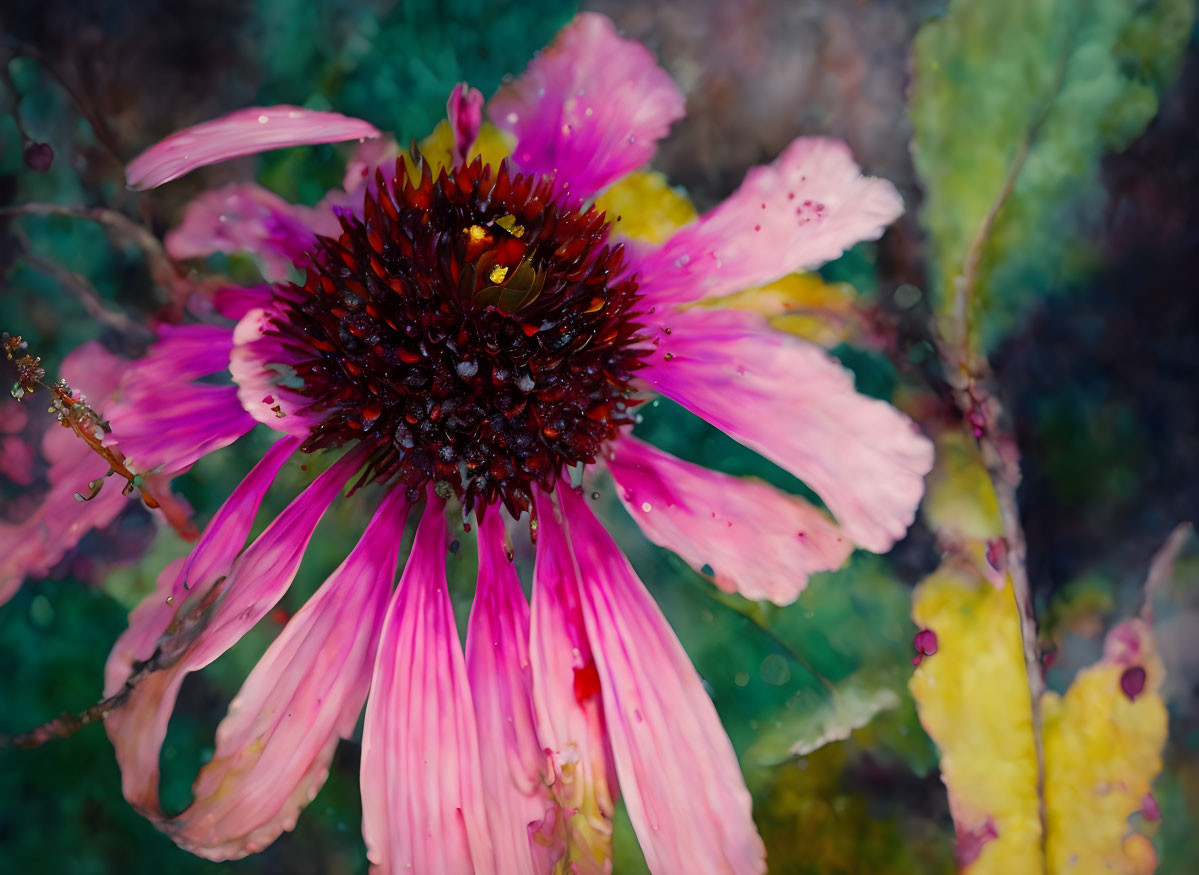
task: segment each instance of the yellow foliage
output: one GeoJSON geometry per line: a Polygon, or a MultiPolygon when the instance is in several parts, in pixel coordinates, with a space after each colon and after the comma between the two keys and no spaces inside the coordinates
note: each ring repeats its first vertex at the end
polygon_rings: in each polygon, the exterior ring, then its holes
{"type": "Polygon", "coordinates": [[[989,477],[980,460],[977,447],[962,431],[954,429],[942,432],[936,439],[936,463],[927,481],[926,497],[921,508],[931,528],[938,533],[950,532],[959,537],[983,541],[1000,537],[1003,531],[996,497],[989,477]]]}
{"type": "Polygon", "coordinates": [[[678,230],[696,217],[696,211],[687,197],[671,187],[663,174],[652,171],[638,171],[630,174],[613,185],[596,199],[596,207],[606,213],[610,224],[624,236],[630,239],[661,244],[678,230]]]}
{"type": "MultiPolygon", "coordinates": [[[[450,166],[453,159],[452,152],[454,141],[452,128],[448,120],[442,119],[432,132],[418,143],[418,147],[425,160],[429,162],[432,174],[435,179],[441,169],[450,166]]],[[[511,154],[512,146],[509,136],[490,123],[484,122],[481,127],[475,142],[467,156],[468,163],[481,156],[485,164],[490,164],[494,167],[511,154]]]]}
{"type": "Polygon", "coordinates": [[[1159,692],[1165,674],[1146,623],[1133,619],[1114,628],[1107,637],[1104,659],[1079,673],[1063,698],[1051,693],[1043,697],[1049,871],[1054,874],[1104,872],[1132,875],[1153,871],[1156,863],[1151,842],[1129,831],[1128,816],[1139,810],[1153,778],[1162,768],[1161,752],[1167,735],[1167,712],[1159,692]]]}
{"type": "Polygon", "coordinates": [[[914,592],[913,617],[919,627],[932,630],[937,636],[937,653],[924,659],[911,678],[910,687],[919,709],[921,722],[941,750],[941,765],[961,850],[982,845],[975,859],[963,870],[975,875],[1036,875],[1043,872],[1031,706],[1023,660],[1020,630],[1010,584],[998,590],[972,569],[945,567],[924,580],[914,592]]]}
{"type": "Polygon", "coordinates": [[[855,288],[845,283],[827,283],[816,273],[794,273],[767,285],[750,289],[714,301],[716,306],[747,310],[770,317],[774,327],[826,346],[832,346],[851,339],[858,324],[856,309],[858,298],[855,288]]]}

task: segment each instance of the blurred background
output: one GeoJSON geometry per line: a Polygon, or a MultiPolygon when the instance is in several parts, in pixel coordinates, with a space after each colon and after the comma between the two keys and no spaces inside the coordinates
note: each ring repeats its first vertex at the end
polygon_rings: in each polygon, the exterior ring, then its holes
{"type": "MultiPolygon", "coordinates": [[[[1069,180],[1025,193],[1009,232],[1019,258],[999,282],[985,338],[1024,463],[1020,500],[1051,688],[1061,689],[1100,653],[1103,631],[1136,608],[1151,556],[1178,522],[1199,518],[1199,68],[1189,3],[1145,2],[1111,49],[1121,69],[1137,66],[1141,90],[1124,97],[1092,141],[1032,169],[1069,180]]],[[[290,149],[212,167],[144,196],[123,188],[123,162],[174,130],[246,105],[294,103],[365,118],[404,144],[427,135],[442,117],[449,89],[463,79],[489,96],[580,8],[564,2],[279,0],[8,0],[0,12],[0,206],[35,201],[116,208],[163,235],[199,190],[252,176],[287,199],[312,204],[340,180],[349,147],[290,149]]],[[[705,210],[732,191],[750,166],[772,160],[796,135],[825,134],[846,140],[867,172],[894,181],[910,209],[878,243],[860,246],[820,272],[828,283],[848,283],[877,319],[885,343],[835,347],[865,392],[886,397],[938,397],[929,333],[938,251],[953,211],[928,212],[971,182],[971,154],[1003,139],[1009,95],[1023,80],[970,65],[991,50],[988,33],[961,28],[919,44],[921,28],[948,13],[942,0],[695,0],[660,4],[609,0],[588,5],[649,46],[687,95],[687,113],[660,148],[653,163],[705,210]],[[968,116],[909,103],[919,71],[958,63],[968,116]],[[965,144],[912,154],[914,130],[921,142],[965,144]]],[[[604,495],[619,538],[669,617],[711,692],[747,773],[773,873],[954,872],[954,837],[935,747],[922,730],[906,684],[912,668],[911,586],[938,566],[938,539],[922,520],[888,557],[858,554],[844,571],[819,576],[796,605],[781,609],[724,596],[673,556],[646,543],[609,494],[604,495]]],[[[133,506],[109,528],[88,536],[43,580],[31,580],[0,611],[0,732],[20,731],[97,700],[104,660],[131,609],[185,544],[133,506]]],[[[32,751],[0,750],[0,872],[210,873],[219,867],[184,853],[127,807],[103,728],[95,726],[32,751]]],[[[0,218],[0,329],[25,336],[52,376],[65,354],[87,339],[129,356],[144,349],[148,334],[91,313],[53,263],[82,278],[109,307],[145,325],[170,302],[134,246],[113,239],[92,222],[52,217],[0,218]]],[[[1182,554],[1157,635],[1166,664],[1170,738],[1154,793],[1164,816],[1152,833],[1163,873],[1192,873],[1199,858],[1199,623],[1199,552],[1192,541],[1182,554]]],[[[355,741],[341,744],[328,782],[296,827],[260,855],[221,868],[230,873],[364,873],[355,741]]],[[[270,616],[243,644],[186,682],[163,752],[163,803],[181,810],[228,701],[287,613],[270,616]]],[[[641,433],[683,457],[797,490],[797,482],[665,402],[648,411],[641,433]]],[[[1100,17],[1128,0],[1020,2],[1011,4],[1022,75],[1052,74],[1063,49],[1037,27],[1060,4],[1100,17]]],[[[206,521],[263,447],[254,434],[175,481],[200,521],[206,521]]],[[[295,611],[364,524],[363,508],[342,501],[328,517],[282,610],[295,611]]],[[[1046,125],[1082,139],[1094,125],[1085,88],[1046,125]]],[[[622,818],[616,832],[618,875],[645,871],[630,828],[622,818]]],[[[468,608],[474,562],[467,548],[450,558],[456,604],[468,608]]],[[[0,517],[17,517],[31,488],[4,481],[0,517]]],[[[252,266],[216,257],[214,268],[238,277],[252,266]]]]}

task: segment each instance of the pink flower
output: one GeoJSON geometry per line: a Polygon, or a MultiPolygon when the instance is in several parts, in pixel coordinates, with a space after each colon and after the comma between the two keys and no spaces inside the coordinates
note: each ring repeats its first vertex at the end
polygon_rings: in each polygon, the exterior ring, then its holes
{"type": "MultiPolygon", "coordinates": [[[[758,873],[766,866],[737,759],[701,681],[644,585],[567,476],[606,467],[642,530],[697,568],[711,565],[718,587],[783,604],[795,600],[811,573],[841,566],[854,545],[886,551],[911,523],[933,453],[911,422],[887,404],[855,394],[850,374],[824,352],[746,313],[681,306],[774,279],[879,235],[902,207],[890,184],[863,177],[841,143],[799,139],[772,166],[755,169],[730,199],[655,249],[621,245],[590,201],[599,191],[645,163],[683,108],[683,97],[644,47],[620,38],[607,18],[584,13],[489,103],[490,119],[516,137],[512,157],[497,168],[465,160],[479,126],[478,95],[457,88],[449,103],[456,161],[441,174],[359,158],[324,210],[298,210],[250,186],[200,198],[171,240],[191,255],[239,245],[257,253],[272,275],[282,259],[294,260],[305,278],[227,294],[216,305],[236,326],[190,326],[164,336],[153,353],[153,379],[189,403],[159,404],[150,377],[126,393],[113,433],[147,462],[209,453],[256,420],[282,436],[214,517],[191,556],[163,571],[158,593],[135,611],[108,664],[108,690],[115,693],[143,660],[156,667],[105,722],[120,759],[126,797],[186,849],[216,860],[257,852],[293,823],[324,780],[337,739],[348,737],[365,702],[361,781],[367,849],[375,873],[610,872],[613,801],[621,793],[651,869],[659,873],[758,873]],[[168,818],[157,804],[158,755],[182,677],[216,659],[271,609],[288,588],[321,515],[354,477],[383,496],[359,544],[275,641],[232,704],[187,811],[168,818]],[[683,462],[630,437],[635,405],[653,391],[673,399],[801,478],[823,498],[833,518],[794,496],[683,462]],[[463,651],[445,582],[447,501],[476,516],[480,575],[463,651]],[[274,476],[293,453],[343,452],[254,542],[244,544],[274,476]],[[531,606],[520,587],[502,517],[529,514],[537,542],[531,606]],[[420,516],[414,544],[393,592],[402,526],[411,511],[420,516]],[[194,383],[219,356],[225,356],[235,387],[194,383]]],[[[374,135],[365,123],[309,111],[276,127],[289,108],[251,109],[190,129],[147,151],[130,166],[130,182],[150,186],[216,160],[280,146],[374,135]]]]}

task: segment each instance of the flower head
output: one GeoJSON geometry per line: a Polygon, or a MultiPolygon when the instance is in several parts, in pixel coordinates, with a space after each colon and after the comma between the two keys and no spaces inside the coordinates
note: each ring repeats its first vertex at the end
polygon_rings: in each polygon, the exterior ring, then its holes
{"type": "MultiPolygon", "coordinates": [[[[237,325],[184,325],[165,335],[153,352],[154,378],[188,399],[187,409],[163,408],[135,377],[111,426],[129,456],[171,465],[223,446],[258,422],[283,434],[212,520],[191,556],[164,571],[157,594],[136,610],[107,667],[110,694],[139,670],[144,676],[106,723],[122,767],[126,796],[184,847],[217,860],[255,852],[290,827],[322,782],[338,738],[350,735],[365,701],[362,765],[363,825],[375,872],[609,872],[613,801],[621,793],[653,872],[761,872],[766,864],[737,760],[701,681],[644,585],[570,480],[605,467],[643,531],[730,590],[787,604],[813,572],[840,566],[854,545],[885,551],[912,521],[932,446],[890,405],[855,394],[849,373],[820,349],[772,331],[758,315],[685,305],[770,281],[878,235],[901,209],[891,185],[862,176],[843,145],[820,139],[797,140],[772,166],[755,169],[731,199],[657,244],[630,240],[593,203],[601,191],[645,163],[684,105],[681,94],[643,46],[621,39],[605,17],[583,14],[489,103],[489,117],[516,141],[504,161],[478,158],[480,96],[459,86],[450,98],[446,166],[365,143],[339,191],[315,209],[295,208],[252,186],[202,195],[167,242],[177,256],[240,246],[261,255],[269,285],[223,292],[214,306],[237,325]],[[320,517],[346,485],[377,482],[382,498],[358,545],[281,633],[234,700],[188,810],[168,818],[157,805],[157,755],[182,677],[214,660],[269,611],[288,588],[320,517]],[[631,437],[635,405],[656,391],[673,399],[809,483],[836,519],[794,496],[681,461],[631,437]],[[464,652],[455,627],[445,577],[446,503],[475,514],[480,574],[464,652]],[[263,496],[290,455],[342,449],[342,455],[247,547],[243,546],[263,496]],[[537,545],[531,605],[520,587],[502,517],[529,514],[537,545]],[[410,556],[393,592],[400,528],[415,509],[420,519],[410,556]],[[195,382],[227,365],[235,386],[195,382]],[[303,270],[303,282],[281,282],[281,258],[303,270]]],[[[214,161],[272,147],[374,136],[366,122],[284,107],[245,110],[178,134],[141,155],[128,169],[131,184],[152,186],[214,161]]]]}

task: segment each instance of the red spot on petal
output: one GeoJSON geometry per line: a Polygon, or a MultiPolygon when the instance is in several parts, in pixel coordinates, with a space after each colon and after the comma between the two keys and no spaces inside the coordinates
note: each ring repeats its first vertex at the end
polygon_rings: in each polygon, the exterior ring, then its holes
{"type": "Polygon", "coordinates": [[[1144,690],[1146,679],[1146,673],[1144,668],[1140,666],[1132,666],[1123,672],[1119,681],[1121,690],[1130,701],[1134,701],[1144,690]]]}
{"type": "Polygon", "coordinates": [[[999,835],[993,819],[989,816],[986,822],[978,829],[967,831],[959,835],[955,842],[955,853],[960,868],[965,868],[975,861],[981,853],[986,844],[998,838],[999,835]]]}
{"type": "Polygon", "coordinates": [[[1151,822],[1158,822],[1161,818],[1161,814],[1160,809],[1152,793],[1146,793],[1142,802],[1141,812],[1145,819],[1151,822]]]}
{"type": "Polygon", "coordinates": [[[601,688],[600,679],[594,662],[589,662],[584,667],[575,669],[573,679],[573,689],[576,700],[580,705],[600,692],[601,688]]]}

